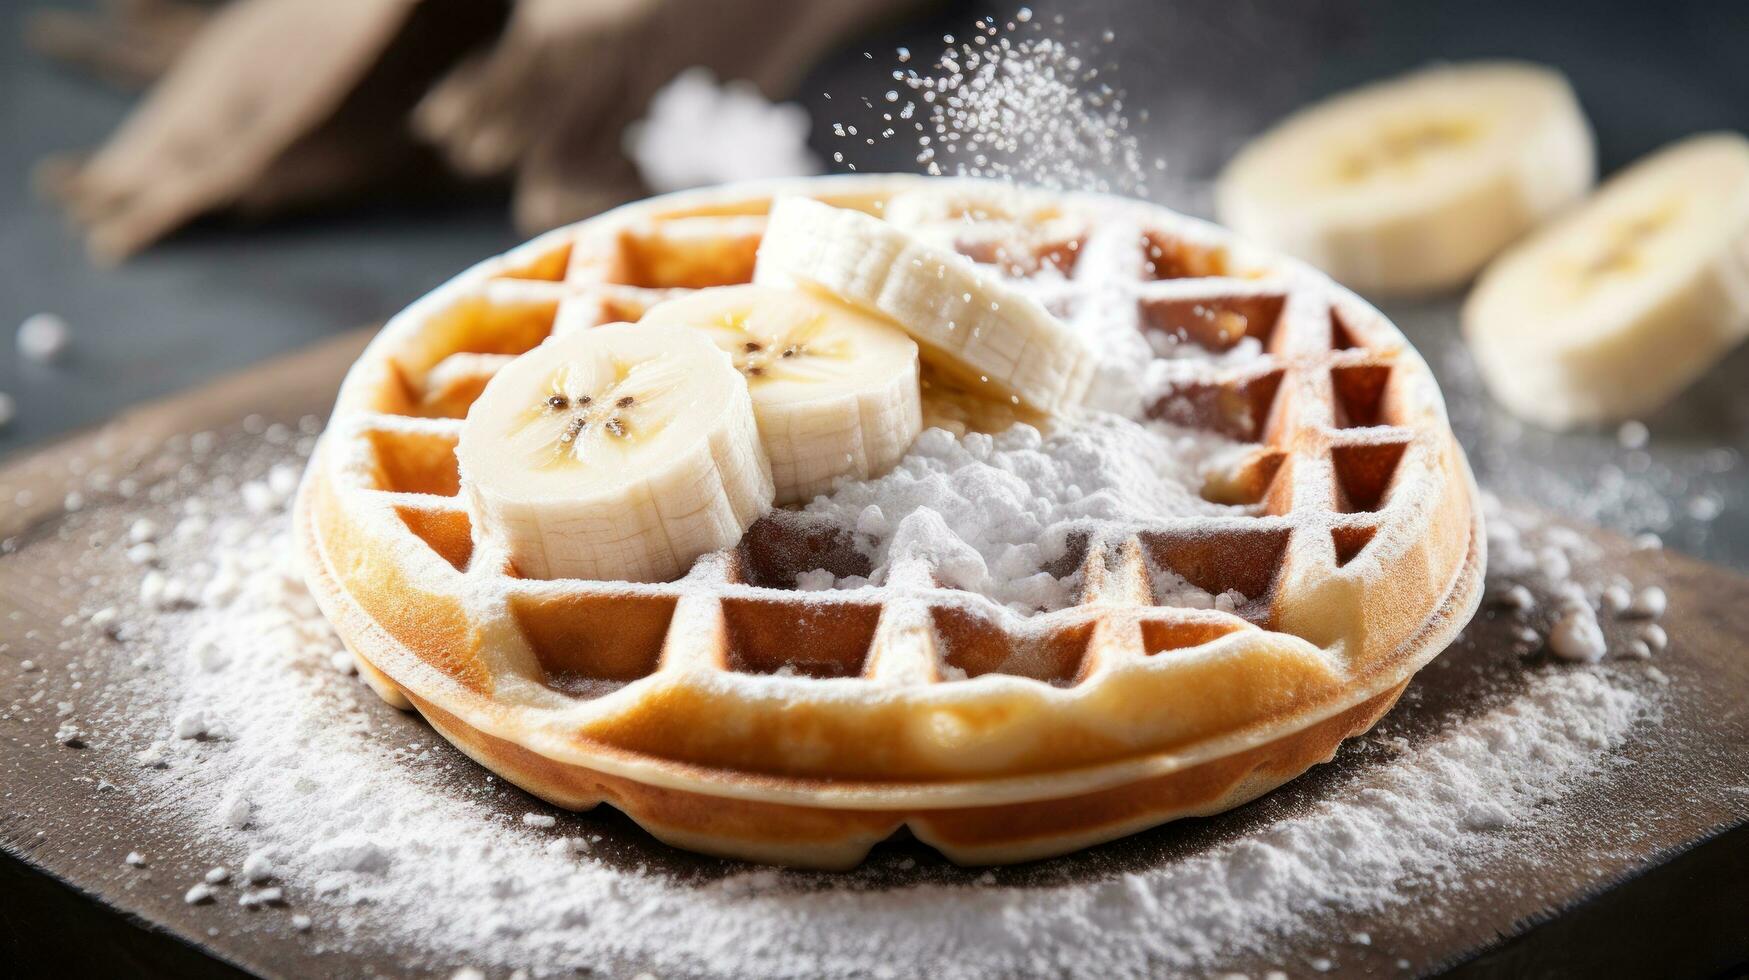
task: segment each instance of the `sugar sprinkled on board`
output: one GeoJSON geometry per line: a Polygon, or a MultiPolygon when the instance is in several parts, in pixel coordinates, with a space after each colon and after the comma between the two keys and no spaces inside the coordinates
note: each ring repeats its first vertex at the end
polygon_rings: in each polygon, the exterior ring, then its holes
{"type": "Polygon", "coordinates": [[[72,339],[71,329],[64,319],[52,313],[39,313],[26,318],[17,330],[16,345],[19,352],[25,359],[40,364],[48,364],[57,360],[65,353],[72,339]]]}
{"type": "MultiPolygon", "coordinates": [[[[1015,887],[997,875],[955,875],[910,856],[881,860],[845,878],[726,865],[701,877],[660,873],[622,857],[630,841],[597,819],[531,811],[527,800],[486,778],[427,731],[409,729],[360,682],[333,671],[336,640],[298,579],[283,499],[257,515],[235,495],[247,474],[226,472],[195,491],[209,534],[166,538],[163,562],[201,593],[223,563],[238,581],[232,595],[166,610],[127,596],[91,596],[94,607],[119,607],[124,639],[105,649],[156,652],[164,661],[79,708],[108,751],[146,752],[167,768],[140,770],[140,806],[186,830],[202,868],[238,867],[236,903],[299,934],[320,918],[322,943],[341,948],[393,938],[446,962],[505,969],[553,961],[624,962],[657,972],[849,977],[880,961],[901,974],[933,969],[950,978],[1054,968],[1122,977],[1201,969],[1274,936],[1314,927],[1323,913],[1396,908],[1404,879],[1460,891],[1476,855],[1533,845],[1550,804],[1600,768],[1656,702],[1607,666],[1552,665],[1530,668],[1514,696],[1353,772],[1343,789],[1232,838],[1139,870],[1104,874],[1071,888],[1015,887]],[[225,725],[227,738],[175,740],[166,720],[184,716],[225,725]],[[204,659],[200,636],[228,649],[230,656],[204,659]],[[248,820],[233,820],[234,800],[248,801],[248,820]],[[210,541],[220,541],[233,559],[215,558],[210,541]]],[[[1584,540],[1530,526],[1489,501],[1493,543],[1503,562],[1489,593],[1503,596],[1518,588],[1556,597],[1512,613],[1533,622],[1578,587],[1571,577],[1592,563],[1584,540]]],[[[1039,450],[1046,440],[1016,435],[1018,442],[950,440],[970,459],[1039,450]]],[[[232,876],[211,871],[186,888],[185,901],[210,905],[232,876]]],[[[111,575],[144,574],[121,558],[125,537],[88,557],[111,575]]],[[[858,512],[855,526],[878,537],[896,522],[858,512]]],[[[1364,739],[1375,754],[1392,739],[1383,733],[1364,739]]],[[[1111,420],[1117,448],[1132,434],[1111,420]]],[[[1656,624],[1622,623],[1640,638],[1656,624]]]]}

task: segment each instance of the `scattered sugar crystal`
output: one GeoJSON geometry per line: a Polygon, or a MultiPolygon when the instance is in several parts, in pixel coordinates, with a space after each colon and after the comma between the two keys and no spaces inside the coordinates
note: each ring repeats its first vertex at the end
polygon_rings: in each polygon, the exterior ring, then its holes
{"type": "Polygon", "coordinates": [[[88,621],[93,628],[106,631],[115,625],[119,616],[118,610],[112,606],[107,606],[92,613],[88,621]]]}
{"type": "Polygon", "coordinates": [[[224,883],[229,879],[230,875],[229,870],[223,866],[215,866],[207,871],[204,877],[204,881],[209,884],[215,885],[224,883]]]}
{"type": "Polygon", "coordinates": [[[1668,602],[1666,593],[1661,587],[1649,586],[1642,589],[1634,596],[1631,604],[1626,609],[1627,615],[1638,618],[1659,619],[1666,610],[1668,602]]]}
{"type": "Polygon", "coordinates": [[[259,481],[248,481],[241,488],[241,495],[248,512],[258,515],[274,511],[280,502],[266,483],[259,481]]]}
{"type": "Polygon", "coordinates": [[[754,85],[744,81],[719,82],[709,68],[693,67],[678,75],[651,98],[646,118],[626,128],[623,145],[647,185],[657,193],[746,179],[813,175],[820,172],[821,164],[807,146],[811,119],[801,106],[789,103],[774,104],[765,99],[754,85]]]}
{"type": "Polygon", "coordinates": [[[1573,608],[1569,607],[1555,624],[1550,634],[1548,643],[1551,651],[1563,659],[1576,662],[1595,662],[1601,659],[1606,651],[1606,644],[1594,612],[1588,607],[1573,608]]]}
{"type": "Polygon", "coordinates": [[[262,906],[283,904],[284,894],[283,888],[275,886],[252,891],[247,891],[239,896],[239,905],[246,908],[253,908],[262,906]]]}
{"type": "Polygon", "coordinates": [[[357,673],[358,668],[355,656],[348,650],[343,648],[329,655],[329,664],[335,671],[344,675],[352,675],[357,673]]]}
{"type": "Polygon", "coordinates": [[[1651,623],[1644,626],[1640,633],[1640,637],[1652,653],[1661,653],[1668,647],[1668,637],[1665,629],[1656,623],[1651,623]]]}
{"type": "Polygon", "coordinates": [[[310,930],[312,926],[312,920],[308,915],[302,914],[294,914],[291,919],[291,924],[296,931],[302,932],[306,932],[310,930]]]}
{"type": "Polygon", "coordinates": [[[164,768],[169,764],[166,755],[166,747],[163,742],[154,741],[147,748],[136,753],[135,758],[138,765],[148,768],[164,768]]]}
{"type": "Polygon", "coordinates": [[[188,889],[184,896],[185,903],[191,905],[197,905],[210,902],[213,898],[214,892],[212,887],[203,882],[196,884],[188,889]]]}
{"type": "Polygon", "coordinates": [[[522,824],[534,828],[549,829],[556,826],[557,820],[553,815],[533,812],[529,812],[522,815],[522,824]]]}
{"type": "Polygon", "coordinates": [[[85,732],[77,725],[70,721],[62,724],[57,730],[54,737],[58,743],[71,748],[83,748],[87,745],[85,732]]]}
{"type": "Polygon", "coordinates": [[[150,541],[143,541],[131,546],[126,553],[129,560],[137,565],[145,565],[158,561],[159,551],[156,545],[150,541]]]}
{"type": "Polygon", "coordinates": [[[268,489],[281,501],[289,501],[296,492],[302,474],[299,468],[286,464],[278,464],[270,469],[267,480],[268,489]]]}
{"type": "Polygon", "coordinates": [[[1501,602],[1503,606],[1518,612],[1528,612],[1535,607],[1535,597],[1528,588],[1521,584],[1515,584],[1501,594],[1501,602]]]}
{"type": "Polygon", "coordinates": [[[240,871],[243,880],[250,883],[257,883],[270,879],[274,873],[274,867],[269,854],[265,851],[256,851],[247,855],[240,871]]]}
{"type": "Polygon", "coordinates": [[[1617,434],[1619,443],[1625,448],[1634,449],[1642,449],[1649,440],[1649,430],[1642,422],[1635,420],[1628,420],[1619,426],[1617,434]]]}
{"type": "Polygon", "coordinates": [[[153,541],[159,537],[161,530],[158,524],[149,518],[142,517],[137,519],[129,526],[128,539],[132,544],[141,544],[153,541]]]}
{"type": "Polygon", "coordinates": [[[229,737],[229,729],[213,712],[205,708],[192,708],[178,713],[173,720],[171,729],[178,738],[191,740],[202,739],[223,739],[229,737]]]}
{"type": "Polygon", "coordinates": [[[71,331],[65,320],[51,313],[39,313],[26,318],[17,330],[16,347],[25,359],[41,364],[53,362],[64,353],[71,340],[71,331]]]}
{"type": "Polygon", "coordinates": [[[395,860],[392,850],[376,841],[354,838],[330,841],[312,851],[311,856],[318,864],[336,871],[346,871],[372,875],[386,874],[395,860]]]}
{"type": "Polygon", "coordinates": [[[1659,550],[1664,546],[1661,537],[1655,533],[1649,532],[1643,532],[1634,538],[1633,543],[1636,550],[1659,550]]]}
{"type": "Polygon", "coordinates": [[[1625,587],[1618,585],[1612,585],[1605,588],[1600,596],[1604,609],[1613,614],[1618,614],[1627,609],[1632,601],[1632,596],[1625,587]]]}
{"type": "Polygon", "coordinates": [[[251,802],[245,797],[241,795],[235,795],[224,801],[221,805],[221,818],[225,825],[233,829],[244,829],[252,822],[254,808],[251,802]]]}
{"type": "Polygon", "coordinates": [[[1630,639],[1623,648],[1624,655],[1634,659],[1649,659],[1652,655],[1652,651],[1649,645],[1642,639],[1630,639]]]}
{"type": "Polygon", "coordinates": [[[146,861],[143,855],[137,851],[130,851],[126,856],[124,860],[127,865],[135,867],[140,867],[145,865],[146,861]]]}
{"type": "Polygon", "coordinates": [[[27,673],[35,671],[38,666],[33,659],[25,659],[20,662],[19,666],[21,671],[27,673]]]}
{"type": "Polygon", "coordinates": [[[832,589],[836,579],[829,570],[821,569],[799,572],[796,579],[796,589],[803,591],[818,591],[832,589]]]}
{"type": "Polygon", "coordinates": [[[197,635],[191,645],[190,653],[197,666],[203,671],[214,672],[221,670],[230,662],[231,657],[228,647],[216,636],[209,633],[197,635]]]}

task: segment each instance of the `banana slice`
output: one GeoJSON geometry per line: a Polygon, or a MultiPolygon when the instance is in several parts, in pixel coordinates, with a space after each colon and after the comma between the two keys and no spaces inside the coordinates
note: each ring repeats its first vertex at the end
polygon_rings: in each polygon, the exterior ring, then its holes
{"type": "Polygon", "coordinates": [[[1649,413],[1670,399],[1749,333],[1749,140],[1724,133],[1693,137],[1660,151],[1612,179],[1583,207],[1507,253],[1487,270],[1465,304],[1464,333],[1493,394],[1516,415],[1555,429],[1649,413]]]}
{"type": "Polygon", "coordinates": [[[600,580],[665,581],[678,577],[701,555],[732,545],[773,502],[773,485],[746,384],[721,351],[705,335],[682,327],[614,324],[550,339],[499,370],[468,411],[457,450],[462,486],[477,533],[503,541],[519,574],[533,578],[575,577],[600,580]]]}
{"type": "Polygon", "coordinates": [[[654,306],[640,323],[682,325],[704,331],[730,358],[747,381],[758,426],[770,464],[779,504],[803,502],[829,490],[839,477],[866,479],[886,472],[899,460],[921,429],[917,344],[893,325],[822,296],[766,286],[748,285],[708,289],[654,306]]]}
{"type": "Polygon", "coordinates": [[[1344,93],[1296,113],[1245,147],[1220,176],[1215,197],[1221,220],[1242,234],[1305,259],[1344,283],[1364,291],[1406,293],[1446,289],[1469,279],[1488,259],[1546,217],[1581,197],[1595,180],[1593,134],[1567,81],[1553,70],[1523,63],[1482,62],[1434,67],[1344,93]]]}
{"type": "Polygon", "coordinates": [[[889,223],[862,212],[837,208],[805,198],[787,198],[775,204],[759,252],[754,282],[782,286],[799,284],[895,322],[922,346],[924,359],[964,382],[967,387],[1045,413],[1062,413],[1082,402],[1095,369],[1095,356],[1082,339],[1041,305],[950,249],[930,244],[889,223]]]}

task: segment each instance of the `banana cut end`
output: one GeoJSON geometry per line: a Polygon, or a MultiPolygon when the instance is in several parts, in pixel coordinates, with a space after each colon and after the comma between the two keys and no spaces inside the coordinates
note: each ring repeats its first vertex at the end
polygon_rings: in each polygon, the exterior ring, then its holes
{"type": "Polygon", "coordinates": [[[1220,174],[1216,197],[1221,220],[1244,236],[1305,259],[1350,287],[1373,293],[1423,293],[1449,289],[1469,279],[1493,256],[1542,220],[1580,199],[1596,179],[1592,131],[1567,80],[1553,69],[1520,61],[1486,61],[1433,66],[1337,95],[1295,113],[1247,145],[1220,174]]]}
{"type": "Polygon", "coordinates": [[[1732,132],[1691,136],[1649,156],[1608,181],[1590,201],[1500,257],[1481,277],[1463,311],[1463,331],[1492,394],[1509,410],[1531,422],[1554,429],[1623,420],[1655,411],[1695,380],[1749,332],[1749,140],[1732,132]]]}

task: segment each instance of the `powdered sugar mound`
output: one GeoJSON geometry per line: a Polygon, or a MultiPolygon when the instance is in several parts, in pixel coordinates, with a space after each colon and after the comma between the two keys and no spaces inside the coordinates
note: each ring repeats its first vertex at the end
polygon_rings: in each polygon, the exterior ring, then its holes
{"type": "MultiPolygon", "coordinates": [[[[1216,435],[1163,424],[1135,422],[1115,415],[1093,414],[1081,423],[1046,437],[1030,425],[1016,425],[994,436],[973,432],[958,440],[941,428],[925,430],[893,471],[869,481],[847,483],[832,494],[817,498],[804,509],[856,532],[857,546],[874,564],[867,581],[882,584],[896,563],[926,561],[942,585],[984,595],[1023,614],[1062,607],[1070,601],[1075,584],[1071,545],[1074,536],[1187,515],[1229,513],[1236,509],[1204,500],[1200,492],[1206,473],[1235,461],[1247,447],[1216,435]]],[[[820,572],[808,572],[799,587],[820,588],[820,572]]],[[[836,584],[856,588],[865,580],[856,577],[836,584]]]]}
{"type": "Polygon", "coordinates": [[[661,193],[743,179],[806,176],[819,173],[822,167],[806,145],[811,121],[800,105],[769,103],[750,82],[734,81],[719,85],[709,68],[695,67],[679,74],[653,97],[646,118],[626,129],[625,148],[651,190],[661,193]]]}

